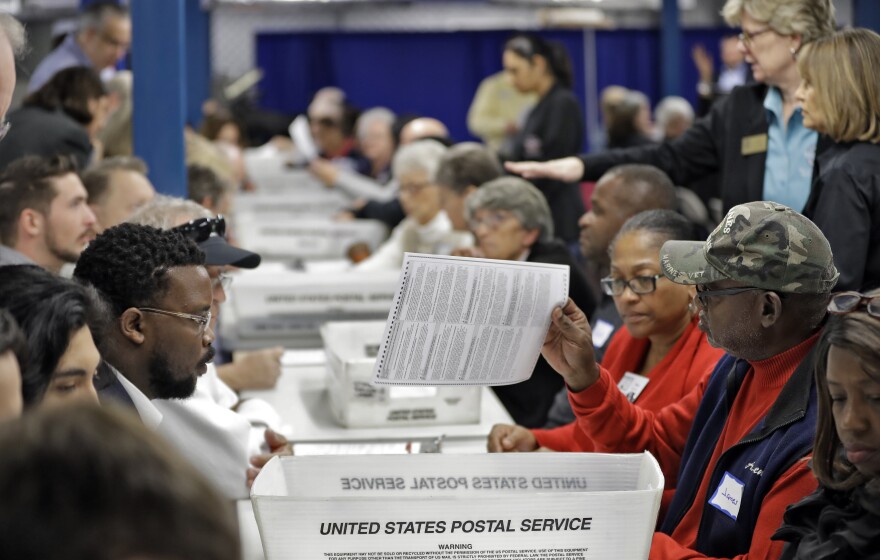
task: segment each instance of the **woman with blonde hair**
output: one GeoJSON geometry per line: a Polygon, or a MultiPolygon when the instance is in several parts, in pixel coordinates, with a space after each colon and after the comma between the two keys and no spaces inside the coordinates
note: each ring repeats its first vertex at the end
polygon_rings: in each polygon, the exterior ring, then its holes
{"type": "Polygon", "coordinates": [[[796,95],[802,106],[804,125],[830,137],[836,143],[818,157],[818,172],[804,214],[818,225],[831,244],[835,263],[841,275],[837,289],[871,289],[880,286],[880,161],[880,87],[875,70],[880,67],[880,35],[867,29],[846,29],[809,44],[798,56],[798,67],[803,81],[796,95]]]}
{"type": "Polygon", "coordinates": [[[724,212],[736,205],[759,200],[768,200],[784,204],[798,211],[803,209],[811,190],[814,157],[826,147],[817,133],[804,127],[795,94],[800,82],[795,58],[802,46],[834,32],[834,7],[831,0],[727,0],[722,12],[728,24],[740,28],[739,47],[750,67],[756,81],[736,88],[723,100],[715,104],[709,114],[698,121],[681,137],[652,146],[642,146],[541,162],[537,161],[506,163],[508,169],[529,179],[547,177],[567,181],[594,181],[614,166],[630,163],[650,164],[661,169],[678,185],[689,185],[717,173],[724,212]]]}

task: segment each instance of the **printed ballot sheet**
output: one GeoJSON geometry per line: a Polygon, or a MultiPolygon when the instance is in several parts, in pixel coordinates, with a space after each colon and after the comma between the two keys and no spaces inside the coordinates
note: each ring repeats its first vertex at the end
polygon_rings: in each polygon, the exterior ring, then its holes
{"type": "Polygon", "coordinates": [[[379,384],[424,385],[504,385],[525,381],[532,373],[549,327],[552,310],[567,301],[570,270],[567,265],[558,265],[407,253],[404,258],[400,280],[377,357],[373,382],[379,384]]]}

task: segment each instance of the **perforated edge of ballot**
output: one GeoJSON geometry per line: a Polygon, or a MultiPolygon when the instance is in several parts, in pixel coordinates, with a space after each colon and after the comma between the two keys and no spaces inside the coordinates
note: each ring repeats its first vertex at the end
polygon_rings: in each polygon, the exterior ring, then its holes
{"type": "Polygon", "coordinates": [[[529,378],[536,364],[550,324],[551,311],[557,306],[564,305],[568,297],[570,269],[564,265],[405,253],[399,282],[385,327],[374,370],[373,383],[383,385],[505,385],[520,382],[529,378]]]}

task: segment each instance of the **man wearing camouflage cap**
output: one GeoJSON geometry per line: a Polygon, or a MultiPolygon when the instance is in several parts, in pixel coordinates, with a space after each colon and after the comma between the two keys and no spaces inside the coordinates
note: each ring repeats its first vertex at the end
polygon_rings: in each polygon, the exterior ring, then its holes
{"type": "Polygon", "coordinates": [[[827,240],[813,223],[790,208],[766,201],[735,206],[705,242],[668,241],[660,251],[666,281],[696,285],[700,326],[713,344],[727,352],[699,386],[678,402],[654,413],[630,404],[607,373],[595,362],[587,318],[572,302],[554,312],[542,355],[566,380],[577,421],[602,452],[651,452],[661,464],[668,487],[677,490],[653,540],[650,558],[778,558],[783,546],[769,538],[780,524],[785,507],[812,492],[817,484],[804,458],[811,452],[816,420],[816,394],[812,373],[812,353],[825,313],[829,294],[838,277],[827,240]]]}

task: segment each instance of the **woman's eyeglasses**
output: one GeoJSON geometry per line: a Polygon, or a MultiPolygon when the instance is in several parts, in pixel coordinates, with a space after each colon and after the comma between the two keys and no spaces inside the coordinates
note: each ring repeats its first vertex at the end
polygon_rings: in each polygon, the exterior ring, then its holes
{"type": "Polygon", "coordinates": [[[205,241],[213,234],[224,237],[226,230],[226,224],[224,216],[218,216],[215,218],[200,218],[173,228],[173,230],[182,233],[187,237],[198,243],[205,241]]]}
{"type": "Polygon", "coordinates": [[[868,315],[876,318],[880,318],[880,296],[867,296],[855,291],[849,291],[833,295],[830,301],[827,309],[829,313],[841,315],[856,312],[864,308],[868,315]]]}
{"type": "Polygon", "coordinates": [[[471,231],[476,231],[480,226],[484,226],[488,229],[493,231],[497,229],[506,221],[510,218],[515,216],[508,212],[500,210],[486,212],[481,218],[472,217],[468,224],[471,231]]]}
{"type": "Polygon", "coordinates": [[[754,41],[757,37],[770,31],[772,31],[772,28],[768,27],[754,32],[747,32],[744,28],[738,36],[739,40],[747,47],[752,45],[754,41]]]}
{"type": "Polygon", "coordinates": [[[607,277],[600,280],[603,292],[607,295],[612,296],[619,296],[623,294],[627,287],[635,294],[640,295],[644,295],[652,293],[656,290],[656,281],[664,276],[660,273],[652,276],[637,276],[627,280],[617,278],[607,277]]]}

